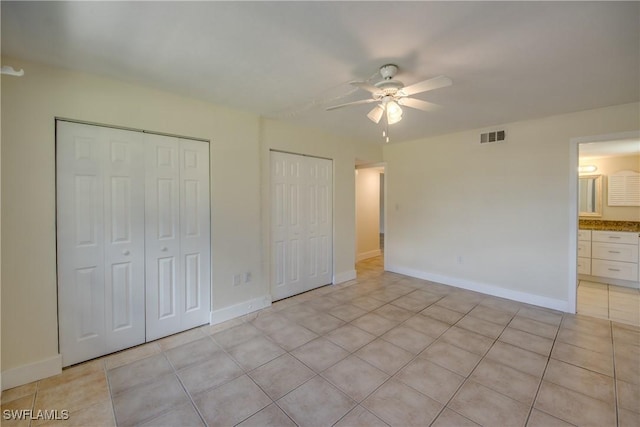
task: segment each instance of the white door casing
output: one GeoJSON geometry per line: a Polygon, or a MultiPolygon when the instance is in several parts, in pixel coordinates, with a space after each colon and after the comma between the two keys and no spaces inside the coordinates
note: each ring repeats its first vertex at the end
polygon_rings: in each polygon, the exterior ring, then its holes
{"type": "Polygon", "coordinates": [[[59,332],[63,367],[206,323],[209,318],[210,300],[209,146],[204,142],[69,122],[57,121],[57,221],[59,332]]]}
{"type": "Polygon", "coordinates": [[[272,188],[271,239],[271,252],[272,256],[271,291],[273,299],[277,300],[331,283],[332,271],[332,160],[271,151],[271,184],[272,188]]]}

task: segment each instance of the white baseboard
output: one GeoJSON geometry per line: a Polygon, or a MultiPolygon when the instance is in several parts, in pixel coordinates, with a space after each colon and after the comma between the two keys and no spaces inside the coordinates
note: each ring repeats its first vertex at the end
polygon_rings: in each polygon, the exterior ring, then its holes
{"type": "Polygon", "coordinates": [[[362,261],[362,260],[374,257],[380,256],[382,253],[380,249],[370,251],[361,253],[357,255],[357,261],[362,261]]]}
{"type": "Polygon", "coordinates": [[[566,301],[518,291],[508,289],[494,285],[453,277],[417,270],[396,265],[386,265],[385,267],[388,271],[413,277],[482,293],[542,307],[567,312],[568,308],[568,302],[566,301]]]}
{"type": "Polygon", "coordinates": [[[213,325],[241,316],[271,306],[271,296],[268,295],[261,297],[216,310],[210,312],[210,324],[213,325]]]}
{"type": "Polygon", "coordinates": [[[36,362],[14,368],[8,369],[2,372],[1,381],[2,390],[5,390],[58,374],[62,372],[62,357],[59,353],[58,355],[36,362]]]}
{"type": "Polygon", "coordinates": [[[334,275],[332,284],[337,284],[345,282],[356,279],[357,275],[356,271],[355,269],[344,272],[338,273],[334,275]]]}

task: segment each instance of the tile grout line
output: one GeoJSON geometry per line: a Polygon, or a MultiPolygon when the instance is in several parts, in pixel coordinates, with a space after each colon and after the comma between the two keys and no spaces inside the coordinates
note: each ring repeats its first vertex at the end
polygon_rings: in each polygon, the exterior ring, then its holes
{"type": "Polygon", "coordinates": [[[550,362],[552,353],[556,343],[564,318],[564,314],[563,314],[555,334],[551,348],[545,362],[545,367],[541,375],[536,392],[534,396],[524,425],[526,426],[528,423],[535,407],[536,402],[538,398],[539,393],[542,386],[547,369],[550,362]]]}

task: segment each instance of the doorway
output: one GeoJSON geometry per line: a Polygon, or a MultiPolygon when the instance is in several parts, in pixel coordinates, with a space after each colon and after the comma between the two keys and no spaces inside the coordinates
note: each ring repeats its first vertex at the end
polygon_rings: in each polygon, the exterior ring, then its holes
{"type": "Polygon", "coordinates": [[[384,264],[385,231],[385,166],[381,164],[357,166],[355,171],[356,193],[356,262],[372,262],[384,264]]]}
{"type": "Polygon", "coordinates": [[[576,220],[577,246],[577,263],[575,297],[577,313],[589,316],[640,326],[640,297],[638,267],[640,259],[638,255],[640,224],[640,199],[640,176],[640,131],[617,134],[575,140],[578,168],[575,190],[577,198],[576,220]],[[616,184],[622,178],[625,182],[624,187],[634,187],[631,191],[620,190],[616,184]],[[619,200],[626,193],[631,195],[631,200],[619,200]]]}

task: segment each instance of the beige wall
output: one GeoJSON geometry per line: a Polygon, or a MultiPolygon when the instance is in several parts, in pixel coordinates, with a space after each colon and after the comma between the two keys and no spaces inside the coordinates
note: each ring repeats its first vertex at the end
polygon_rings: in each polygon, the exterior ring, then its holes
{"type": "Polygon", "coordinates": [[[608,176],[624,170],[630,171],[640,172],[640,155],[627,155],[623,156],[618,156],[594,158],[580,159],[579,165],[595,165],[598,169],[592,174],[598,174],[603,175],[602,190],[602,217],[584,217],[587,218],[617,221],[640,221],[640,207],[622,206],[609,206],[607,202],[608,196],[608,176]]]}
{"type": "Polygon", "coordinates": [[[376,168],[362,168],[356,170],[356,221],[357,249],[356,256],[358,260],[369,258],[380,254],[380,171],[376,168]]]}
{"type": "Polygon", "coordinates": [[[497,126],[506,130],[507,142],[483,145],[478,144],[480,129],[403,143],[384,146],[385,174],[387,189],[387,224],[385,248],[386,267],[391,270],[539,304],[564,309],[567,305],[570,269],[577,268],[569,263],[570,209],[569,176],[576,171],[570,164],[570,139],[639,129],[639,105],[635,103],[497,126]]]}
{"type": "Polygon", "coordinates": [[[49,359],[58,353],[57,328],[55,235],[55,161],[54,116],[202,138],[211,140],[212,292],[212,306],[215,311],[268,295],[268,248],[263,246],[268,236],[264,228],[268,198],[260,196],[264,188],[263,174],[268,166],[265,149],[276,148],[334,158],[335,186],[335,264],[337,273],[353,270],[355,246],[354,221],[354,170],[356,156],[379,162],[382,150],[375,144],[368,145],[306,129],[292,127],[273,121],[263,120],[255,115],[232,110],[165,92],[96,76],[14,60],[2,59],[27,72],[23,78],[2,80],[2,246],[2,371],[49,359]],[[253,281],[238,287],[232,287],[233,275],[251,270],[253,281]]]}

